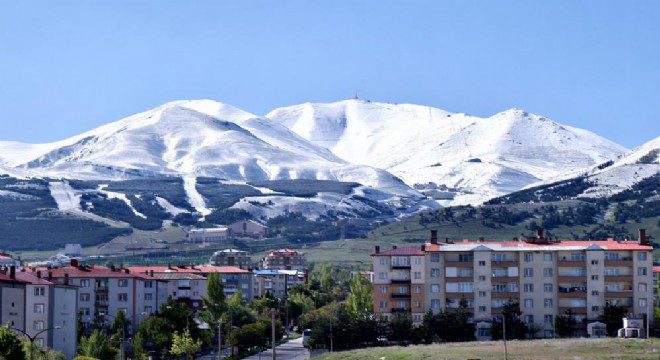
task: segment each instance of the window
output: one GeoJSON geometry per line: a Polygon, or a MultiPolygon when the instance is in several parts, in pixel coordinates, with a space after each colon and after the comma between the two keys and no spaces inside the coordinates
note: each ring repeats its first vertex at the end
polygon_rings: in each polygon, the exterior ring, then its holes
{"type": "Polygon", "coordinates": [[[479,291],[478,294],[479,297],[482,298],[486,297],[487,294],[486,291],[479,291]]]}
{"type": "Polygon", "coordinates": [[[524,292],[530,293],[534,291],[534,289],[533,284],[529,283],[525,283],[527,284],[524,284],[524,292]]]}
{"type": "Polygon", "coordinates": [[[431,293],[439,293],[439,285],[435,284],[431,285],[431,293]]]}
{"type": "Polygon", "coordinates": [[[479,281],[481,282],[485,282],[486,280],[486,276],[482,275],[481,274],[478,278],[479,281]]]}
{"type": "Polygon", "coordinates": [[[440,262],[440,254],[438,253],[432,253],[430,256],[430,261],[433,262],[440,262]]]}
{"type": "Polygon", "coordinates": [[[414,272],[414,279],[421,279],[421,272],[414,272]]]}
{"type": "Polygon", "coordinates": [[[144,282],[144,287],[147,288],[153,288],[153,281],[148,281],[144,282]]]}
{"type": "Polygon", "coordinates": [[[544,286],[544,292],[547,293],[552,293],[553,291],[553,285],[549,283],[545,283],[544,286]]]}
{"type": "Polygon", "coordinates": [[[473,262],[473,255],[471,254],[459,254],[459,262],[473,262]]]}
{"type": "Polygon", "coordinates": [[[387,287],[383,286],[381,287],[380,288],[380,293],[382,294],[386,294],[387,292],[387,287]]]}
{"type": "Polygon", "coordinates": [[[592,306],[591,308],[592,312],[598,312],[599,310],[599,306],[592,306]]]}
{"type": "Polygon", "coordinates": [[[647,299],[645,298],[640,298],[638,303],[640,308],[646,308],[647,306],[647,299]]]}
{"type": "Polygon", "coordinates": [[[79,311],[81,315],[85,316],[89,316],[90,314],[90,309],[85,307],[81,307],[79,311]]]}
{"type": "Polygon", "coordinates": [[[544,323],[547,324],[554,324],[553,319],[553,315],[546,314],[545,316],[544,314],[544,323]]]}
{"type": "Polygon", "coordinates": [[[525,315],[524,318],[524,323],[527,324],[533,324],[534,322],[534,316],[532,315],[525,315]]]}
{"type": "Polygon", "coordinates": [[[647,253],[645,252],[638,252],[638,260],[642,261],[646,261],[647,259],[647,253]]]}
{"type": "Polygon", "coordinates": [[[431,274],[429,275],[433,278],[441,276],[440,275],[440,269],[436,268],[432,268],[431,270],[431,274]]]}
{"type": "Polygon", "coordinates": [[[38,320],[33,322],[33,329],[36,330],[43,330],[44,328],[44,321],[38,320]]]}
{"type": "Polygon", "coordinates": [[[458,292],[473,292],[473,283],[458,283],[458,292]]]}
{"type": "Polygon", "coordinates": [[[524,307],[527,308],[533,308],[533,299],[524,299],[524,307]]]}
{"type": "Polygon", "coordinates": [[[414,288],[414,292],[418,294],[419,293],[421,293],[421,287],[419,286],[415,286],[414,288]]]}
{"type": "Polygon", "coordinates": [[[553,308],[553,299],[549,298],[545,298],[547,299],[544,299],[544,307],[547,308],[553,308]]]}
{"type": "Polygon", "coordinates": [[[413,318],[414,322],[421,322],[422,320],[422,315],[416,314],[412,316],[414,317],[413,318]]]}
{"type": "Polygon", "coordinates": [[[144,299],[147,301],[149,301],[153,299],[153,294],[149,293],[145,293],[144,295],[144,299]]]}
{"type": "Polygon", "coordinates": [[[417,308],[421,307],[421,302],[419,301],[415,301],[415,303],[414,303],[417,308]]]}
{"type": "Polygon", "coordinates": [[[400,294],[407,294],[408,292],[408,288],[405,286],[400,286],[397,288],[397,292],[400,294]]]}
{"type": "Polygon", "coordinates": [[[533,268],[524,268],[524,277],[533,277],[533,268]]]}
{"type": "Polygon", "coordinates": [[[552,261],[553,259],[552,253],[547,253],[547,252],[543,254],[544,260],[545,261],[552,261]]]}
{"type": "Polygon", "coordinates": [[[478,334],[477,336],[485,338],[489,338],[492,336],[492,332],[490,327],[483,327],[477,329],[478,334]]]}
{"type": "Polygon", "coordinates": [[[127,287],[128,285],[128,280],[126,279],[119,279],[118,282],[118,287],[127,287]]]}
{"type": "Polygon", "coordinates": [[[553,269],[551,268],[544,268],[544,277],[552,277],[553,275],[553,269]]]}
{"type": "Polygon", "coordinates": [[[90,301],[90,294],[86,293],[82,293],[79,295],[80,301],[90,301]]]}
{"type": "Polygon", "coordinates": [[[434,309],[439,309],[440,307],[440,300],[438,299],[431,299],[431,308],[434,309]]]}
{"type": "Polygon", "coordinates": [[[597,280],[595,281],[599,280],[599,276],[597,275],[592,275],[591,278],[591,280],[597,280]]]}
{"type": "Polygon", "coordinates": [[[420,257],[415,257],[414,260],[414,264],[417,265],[421,265],[422,263],[422,258],[420,257]]]}
{"type": "Polygon", "coordinates": [[[597,296],[599,295],[599,291],[597,290],[592,290],[591,292],[592,296],[597,296]]]}
{"type": "Polygon", "coordinates": [[[507,287],[506,284],[493,284],[492,287],[492,291],[495,292],[503,292],[507,291],[507,287]]]}
{"type": "Polygon", "coordinates": [[[599,263],[599,261],[594,259],[595,260],[591,260],[591,264],[594,265],[598,265],[599,263]]]}
{"type": "Polygon", "coordinates": [[[34,313],[44,313],[45,311],[45,305],[41,303],[37,303],[39,304],[34,304],[34,313]]]}
{"type": "Polygon", "coordinates": [[[43,287],[35,287],[34,290],[34,295],[37,296],[45,296],[45,288],[43,287]]]}
{"type": "Polygon", "coordinates": [[[485,312],[487,311],[487,307],[485,306],[479,306],[478,308],[479,312],[485,312]]]}
{"type": "Polygon", "coordinates": [[[380,262],[379,260],[380,265],[388,265],[388,258],[384,257],[380,257],[380,262]]]}
{"type": "Polygon", "coordinates": [[[388,279],[388,273],[386,272],[379,272],[379,279],[383,280],[388,279]]]}
{"type": "Polygon", "coordinates": [[[145,306],[144,308],[144,312],[148,314],[151,314],[153,312],[152,307],[153,306],[145,306]]]}
{"type": "Polygon", "coordinates": [[[379,306],[382,310],[382,308],[387,308],[388,304],[388,302],[386,301],[381,301],[379,302],[379,306]]]}
{"type": "Polygon", "coordinates": [[[478,263],[479,266],[486,266],[486,261],[480,260],[478,263]]]}
{"type": "Polygon", "coordinates": [[[638,275],[641,276],[646,276],[647,274],[647,268],[645,267],[639,267],[638,270],[638,275]]]}
{"type": "Polygon", "coordinates": [[[119,302],[124,302],[128,301],[128,294],[126,293],[119,293],[117,298],[119,302]]]}
{"type": "Polygon", "coordinates": [[[524,261],[527,262],[532,262],[533,260],[533,253],[525,253],[524,256],[524,261]]]}
{"type": "Polygon", "coordinates": [[[641,292],[646,292],[647,290],[647,284],[645,283],[639,283],[638,286],[638,291],[641,292]]]}
{"type": "Polygon", "coordinates": [[[84,279],[80,280],[80,286],[83,287],[89,287],[90,285],[90,280],[88,279],[84,279]]]}

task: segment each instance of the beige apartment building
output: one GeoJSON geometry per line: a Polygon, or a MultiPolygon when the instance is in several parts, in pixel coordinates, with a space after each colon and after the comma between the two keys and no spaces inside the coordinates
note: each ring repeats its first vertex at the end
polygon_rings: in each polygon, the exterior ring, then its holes
{"type": "Polygon", "coordinates": [[[486,241],[438,242],[436,231],[432,231],[430,242],[414,248],[396,248],[382,252],[377,246],[373,256],[374,278],[374,310],[387,316],[398,311],[410,311],[415,323],[420,323],[425,312],[456,309],[464,298],[474,316],[478,339],[488,339],[493,318],[501,315],[504,304],[510,300],[518,302],[522,313],[520,320],[537,329],[534,337],[553,337],[554,318],[570,309],[578,321],[580,334],[587,335],[587,324],[597,321],[606,304],[623,306],[635,317],[645,316],[652,311],[653,291],[652,246],[641,229],[638,241],[615,241],[611,239],[604,241],[550,241],[539,231],[536,237],[504,242],[486,241]]]}

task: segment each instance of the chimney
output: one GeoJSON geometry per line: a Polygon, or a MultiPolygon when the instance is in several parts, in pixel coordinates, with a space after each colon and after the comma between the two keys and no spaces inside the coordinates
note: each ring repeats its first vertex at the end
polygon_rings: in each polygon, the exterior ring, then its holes
{"type": "Polygon", "coordinates": [[[392,247],[393,250],[396,250],[397,248],[396,244],[395,246],[394,244],[392,247]]]}
{"type": "Polygon", "coordinates": [[[49,271],[48,274],[48,281],[51,281],[51,283],[53,279],[52,272],[53,271],[49,271]]]}
{"type": "Polygon", "coordinates": [[[448,243],[446,244],[450,243],[449,240],[449,238],[445,238],[445,243],[448,243]]]}
{"type": "Polygon", "coordinates": [[[11,279],[16,279],[16,268],[13,264],[11,267],[10,265],[10,275],[9,275],[11,279]]]}
{"type": "Polygon", "coordinates": [[[153,277],[154,275],[154,270],[150,270],[150,276],[153,277]]]}
{"type": "Polygon", "coordinates": [[[113,263],[111,266],[111,271],[113,271],[113,273],[116,269],[115,265],[113,263]]]}
{"type": "Polygon", "coordinates": [[[130,272],[131,271],[127,268],[124,269],[124,270],[126,274],[129,274],[130,272]]]}
{"type": "Polygon", "coordinates": [[[76,259],[71,259],[70,264],[70,266],[74,267],[78,267],[79,265],[78,260],[76,259]]]}
{"type": "Polygon", "coordinates": [[[538,228],[537,231],[537,238],[539,239],[543,239],[544,237],[544,232],[542,228],[538,228]]]}
{"type": "Polygon", "coordinates": [[[42,274],[40,270],[39,269],[36,273],[37,278],[38,278],[40,279],[42,274]]]}
{"type": "Polygon", "coordinates": [[[424,244],[422,244],[421,247],[421,251],[424,252],[425,252],[426,248],[424,244]]]}
{"type": "Polygon", "coordinates": [[[639,234],[638,236],[640,245],[651,245],[651,244],[645,233],[645,229],[638,229],[639,234]]]}
{"type": "Polygon", "coordinates": [[[437,230],[431,230],[431,236],[430,243],[433,244],[437,244],[438,240],[437,235],[437,230]]]}
{"type": "Polygon", "coordinates": [[[483,237],[479,237],[478,240],[478,242],[484,242],[485,238],[483,237]]]}
{"type": "Polygon", "coordinates": [[[375,252],[377,255],[380,251],[380,246],[376,245],[375,248],[375,252]]]}
{"type": "Polygon", "coordinates": [[[64,285],[69,285],[69,276],[66,272],[64,275],[64,285]]]}

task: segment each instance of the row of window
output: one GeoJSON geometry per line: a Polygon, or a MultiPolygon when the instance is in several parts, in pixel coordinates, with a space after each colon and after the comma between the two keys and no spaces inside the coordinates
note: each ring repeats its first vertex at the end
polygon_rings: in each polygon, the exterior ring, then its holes
{"type": "MultiPolygon", "coordinates": [[[[632,256],[621,256],[621,254],[616,252],[605,252],[605,260],[632,260],[632,256]]],[[[406,256],[392,256],[392,265],[410,265],[410,258],[406,256]]],[[[568,256],[562,256],[562,260],[580,261],[584,261],[587,256],[583,253],[572,253],[568,256]]],[[[512,258],[507,258],[506,254],[496,254],[498,253],[492,255],[492,262],[511,261],[515,261],[518,259],[512,258]]],[[[474,258],[473,254],[458,254],[458,262],[473,262],[474,258]]],[[[533,262],[535,253],[527,252],[524,255],[524,262],[533,262]]],[[[430,262],[440,262],[440,253],[430,253],[430,262]]],[[[648,256],[647,252],[641,251],[637,253],[639,261],[646,261],[648,256]]],[[[543,255],[543,261],[548,262],[553,260],[553,253],[545,252],[543,255]]],[[[380,257],[380,265],[388,265],[389,258],[385,257],[380,257]]],[[[422,256],[418,257],[414,257],[414,263],[418,265],[422,264],[422,256]]],[[[479,261],[479,266],[485,266],[487,261],[479,261]]],[[[592,260],[592,264],[594,265],[598,264],[598,260],[592,260]]]]}

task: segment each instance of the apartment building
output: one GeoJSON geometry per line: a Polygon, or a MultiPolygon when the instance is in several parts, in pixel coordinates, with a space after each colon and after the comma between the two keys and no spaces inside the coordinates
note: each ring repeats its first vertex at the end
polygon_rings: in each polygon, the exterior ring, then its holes
{"type": "Polygon", "coordinates": [[[260,261],[260,268],[270,270],[305,270],[306,264],[305,253],[291,249],[281,249],[272,251],[260,261]]]}
{"type": "Polygon", "coordinates": [[[189,307],[195,311],[203,310],[203,304],[202,300],[207,294],[206,289],[207,281],[206,277],[198,274],[171,272],[166,272],[164,273],[154,273],[154,277],[167,282],[168,296],[169,297],[178,302],[184,303],[189,307]]]}
{"type": "Polygon", "coordinates": [[[95,316],[102,314],[112,315],[105,319],[108,323],[112,322],[112,317],[121,310],[125,313],[127,318],[131,321],[132,333],[136,331],[139,322],[158,310],[159,306],[167,300],[167,283],[147,274],[131,272],[128,268],[107,267],[95,265],[80,265],[74,258],[69,266],[57,268],[30,270],[36,275],[41,271],[42,277],[51,282],[78,287],[78,310],[81,314],[83,325],[86,330],[90,328],[95,316]]]}
{"type": "Polygon", "coordinates": [[[550,241],[539,231],[536,236],[515,241],[502,242],[486,241],[438,242],[437,232],[432,231],[430,242],[415,248],[399,248],[381,252],[378,247],[373,255],[374,277],[374,310],[387,316],[397,311],[409,311],[418,324],[427,310],[435,311],[457,309],[461,300],[465,300],[474,315],[478,339],[488,339],[493,318],[501,316],[504,304],[510,300],[519,303],[523,322],[539,329],[535,337],[553,337],[554,318],[570,309],[577,318],[581,334],[586,335],[586,323],[597,321],[606,304],[624,306],[633,317],[645,316],[651,313],[653,297],[652,246],[641,229],[638,241],[550,241]]]}
{"type": "Polygon", "coordinates": [[[254,278],[254,283],[253,287],[254,291],[254,297],[257,298],[267,294],[270,294],[279,298],[285,298],[292,285],[297,284],[305,285],[307,281],[307,276],[305,271],[299,270],[276,270],[269,269],[265,270],[253,270],[254,278]]]}
{"type": "Polygon", "coordinates": [[[77,309],[78,287],[69,285],[60,284],[43,279],[40,272],[34,274],[23,268],[16,272],[16,279],[26,282],[25,313],[25,328],[21,329],[31,336],[36,337],[35,341],[39,346],[53,349],[62,352],[69,360],[77,355],[77,330],[76,321],[77,309]]]}
{"type": "Polygon", "coordinates": [[[8,324],[12,327],[21,329],[25,329],[25,303],[27,282],[17,279],[16,274],[15,267],[3,268],[0,272],[0,324],[4,325],[8,324]]]}
{"type": "Polygon", "coordinates": [[[195,243],[205,243],[209,242],[220,243],[228,241],[232,238],[232,234],[231,230],[227,227],[217,227],[215,228],[211,228],[193,229],[189,231],[188,236],[190,242],[195,243]]]}
{"type": "MultiPolygon", "coordinates": [[[[253,281],[251,271],[234,266],[210,266],[178,265],[176,266],[169,265],[165,266],[137,266],[128,268],[135,273],[149,274],[158,277],[158,274],[171,274],[175,273],[199,275],[206,279],[209,273],[218,273],[223,283],[224,292],[227,298],[231,297],[236,291],[241,291],[243,299],[250,302],[253,297],[253,281]]],[[[198,308],[198,306],[202,306],[197,299],[201,300],[202,295],[201,284],[201,280],[197,280],[191,279],[190,287],[185,287],[179,290],[191,290],[191,302],[193,308],[198,308]],[[192,287],[193,283],[198,290],[196,295],[192,287]]],[[[204,289],[203,291],[205,295],[206,282],[204,280],[204,289]]],[[[162,280],[168,280],[166,277],[162,280]]]]}
{"type": "Polygon", "coordinates": [[[214,252],[210,259],[210,264],[214,266],[233,266],[238,267],[242,269],[249,269],[251,261],[250,256],[248,252],[235,249],[225,249],[218,251],[214,252]]]}

